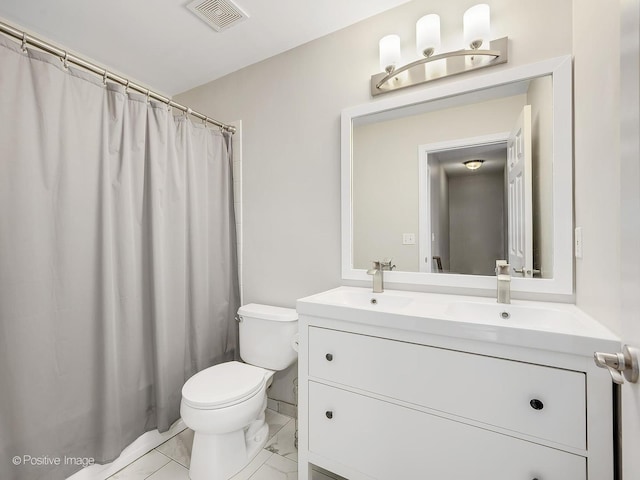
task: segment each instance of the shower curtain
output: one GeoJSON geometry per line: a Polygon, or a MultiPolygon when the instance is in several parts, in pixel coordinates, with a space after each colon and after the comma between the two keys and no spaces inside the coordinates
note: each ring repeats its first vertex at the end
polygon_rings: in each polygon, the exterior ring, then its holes
{"type": "Polygon", "coordinates": [[[181,117],[174,118],[168,108],[87,73],[64,67],[59,59],[37,51],[24,51],[12,41],[0,36],[0,479],[63,479],[91,461],[102,463],[113,461],[123,448],[144,432],[156,428],[163,432],[178,418],[182,385],[191,375],[205,367],[234,358],[236,352],[237,328],[234,316],[239,304],[230,137],[181,117]]]}

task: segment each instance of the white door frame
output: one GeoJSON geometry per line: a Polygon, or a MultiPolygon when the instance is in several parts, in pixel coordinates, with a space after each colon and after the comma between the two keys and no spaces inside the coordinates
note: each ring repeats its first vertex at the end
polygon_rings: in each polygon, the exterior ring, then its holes
{"type": "MultiPolygon", "coordinates": [[[[640,0],[628,0],[620,3],[620,23],[622,48],[620,58],[620,96],[622,100],[620,120],[620,239],[621,280],[619,289],[621,306],[620,325],[621,342],[640,349],[640,299],[638,295],[640,288],[640,253],[637,248],[640,241],[640,219],[637,212],[640,207],[640,140],[637,135],[640,128],[640,119],[638,113],[640,106],[640,96],[638,89],[640,78],[640,42],[639,38],[640,24],[640,0]]],[[[623,385],[621,397],[622,449],[622,478],[626,480],[640,478],[640,460],[638,453],[640,446],[640,383],[623,385]]],[[[602,319],[604,324],[612,324],[606,319],[602,319]]],[[[605,248],[601,248],[595,255],[603,252],[605,248]]],[[[615,314],[615,307],[611,312],[613,319],[615,314]]]]}
{"type": "Polygon", "coordinates": [[[510,132],[502,132],[498,133],[434,143],[418,145],[419,172],[419,258],[420,272],[432,272],[431,225],[431,210],[429,206],[430,193],[430,179],[429,156],[439,152],[464,148],[502,143],[507,143],[510,132]]]}

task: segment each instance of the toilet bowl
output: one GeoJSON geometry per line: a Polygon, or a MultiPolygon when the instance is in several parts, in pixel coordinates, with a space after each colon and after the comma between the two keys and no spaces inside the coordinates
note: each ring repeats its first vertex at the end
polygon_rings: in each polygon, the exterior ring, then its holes
{"type": "Polygon", "coordinates": [[[205,479],[218,480],[227,479],[238,471],[262,449],[268,437],[268,427],[265,421],[264,414],[266,407],[266,388],[274,372],[239,362],[228,362],[204,370],[189,379],[183,388],[181,410],[181,416],[186,425],[195,431],[190,470],[190,479],[195,480],[205,479]]]}
{"type": "Polygon", "coordinates": [[[210,367],[199,372],[189,379],[183,387],[180,411],[184,423],[195,432],[189,474],[191,480],[227,480],[250,462],[264,446],[268,438],[268,426],[265,420],[267,397],[266,393],[276,370],[282,370],[294,362],[297,356],[292,346],[297,330],[297,314],[295,310],[256,304],[251,304],[240,308],[238,312],[240,319],[240,351],[242,359],[253,364],[232,361],[210,367]]]}

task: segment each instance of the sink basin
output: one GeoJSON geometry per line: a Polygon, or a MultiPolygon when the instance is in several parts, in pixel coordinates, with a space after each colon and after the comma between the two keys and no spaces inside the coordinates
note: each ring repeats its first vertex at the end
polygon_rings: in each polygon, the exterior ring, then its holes
{"type": "Polygon", "coordinates": [[[387,291],[380,293],[376,293],[361,291],[339,290],[333,290],[317,296],[316,301],[329,305],[336,305],[355,308],[394,310],[404,308],[412,304],[414,300],[411,296],[398,291],[387,291]]]}
{"type": "Polygon", "coordinates": [[[619,348],[619,339],[597,322],[573,305],[556,303],[515,300],[513,304],[498,304],[495,299],[478,297],[394,290],[386,290],[382,293],[372,293],[370,288],[344,286],[299,299],[296,307],[300,315],[340,320],[368,326],[373,335],[387,335],[389,330],[402,331],[404,336],[413,334],[455,338],[450,348],[456,349],[460,339],[495,343],[584,355],[591,357],[594,351],[603,349],[603,341],[612,349],[619,348]]]}
{"type": "Polygon", "coordinates": [[[541,328],[547,328],[569,320],[575,322],[577,319],[569,312],[551,308],[531,306],[521,306],[509,304],[470,302],[453,302],[446,308],[446,315],[463,320],[486,323],[506,322],[519,326],[531,324],[541,328]]]}
{"type": "Polygon", "coordinates": [[[386,290],[382,293],[372,293],[370,288],[343,286],[297,300],[296,307],[300,315],[344,321],[367,326],[372,335],[385,336],[391,330],[401,332],[405,340],[413,334],[457,339],[451,342],[451,349],[458,348],[460,339],[493,343],[584,355],[590,358],[595,350],[619,349],[619,339],[604,327],[573,305],[557,303],[516,300],[511,304],[498,304],[494,298],[478,297],[395,290],[386,290]]]}

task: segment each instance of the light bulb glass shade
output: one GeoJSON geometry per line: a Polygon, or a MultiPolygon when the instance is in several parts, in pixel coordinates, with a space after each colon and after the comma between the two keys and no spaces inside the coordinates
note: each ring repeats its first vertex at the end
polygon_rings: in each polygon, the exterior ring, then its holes
{"type": "Polygon", "coordinates": [[[470,160],[463,162],[464,165],[467,169],[472,170],[476,170],[480,168],[484,162],[484,160],[480,159],[476,159],[474,160],[470,160]]]}
{"type": "Polygon", "coordinates": [[[400,62],[401,55],[400,44],[400,37],[397,35],[388,35],[379,40],[379,47],[380,69],[386,71],[392,71],[400,62]]]}
{"type": "Polygon", "coordinates": [[[464,14],[463,18],[464,40],[465,48],[479,48],[488,49],[490,40],[490,7],[486,4],[478,4],[468,9],[464,14]]]}
{"type": "Polygon", "coordinates": [[[441,41],[440,36],[440,17],[436,14],[430,14],[420,18],[416,24],[416,45],[418,56],[431,56],[436,50],[440,48],[441,41]]]}

